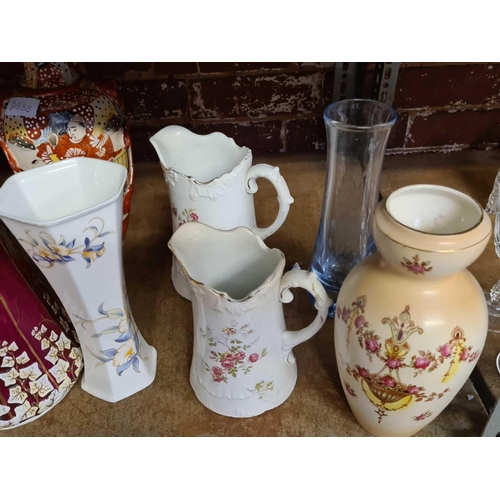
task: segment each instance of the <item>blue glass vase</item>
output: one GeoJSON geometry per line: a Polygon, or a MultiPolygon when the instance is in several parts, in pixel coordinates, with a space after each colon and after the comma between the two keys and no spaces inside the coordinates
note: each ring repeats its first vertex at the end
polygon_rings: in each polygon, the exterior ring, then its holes
{"type": "Polygon", "coordinates": [[[358,263],[376,250],[371,233],[372,216],[378,201],[381,172],[386,147],[390,132],[396,120],[396,112],[389,106],[378,101],[359,99],[350,99],[333,103],[325,109],[324,118],[327,134],[327,173],[321,217],[313,255],[309,269],[316,273],[334,303],[329,313],[333,318],[336,299],[341,286],[351,269],[358,263]]]}

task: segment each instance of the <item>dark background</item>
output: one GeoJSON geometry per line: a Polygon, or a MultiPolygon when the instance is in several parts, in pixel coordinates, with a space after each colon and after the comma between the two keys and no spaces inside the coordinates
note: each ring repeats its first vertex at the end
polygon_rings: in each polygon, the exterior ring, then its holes
{"type": "MultiPolygon", "coordinates": [[[[148,139],[159,129],[170,124],[183,124],[199,134],[220,131],[234,138],[238,144],[250,147],[254,153],[300,152],[323,150],[326,142],[322,113],[333,97],[335,63],[210,63],[206,62],[166,63],[131,62],[127,63],[80,63],[80,68],[94,79],[115,79],[129,119],[135,162],[158,159],[148,139]]],[[[500,140],[500,63],[401,63],[393,105],[399,114],[391,136],[387,154],[458,151],[469,148],[497,148],[500,140]]],[[[0,90],[8,92],[19,84],[23,71],[23,63],[0,63],[0,90]]],[[[376,63],[365,63],[366,82],[375,71],[376,63]]],[[[1,154],[0,168],[7,168],[6,159],[1,154]]]]}

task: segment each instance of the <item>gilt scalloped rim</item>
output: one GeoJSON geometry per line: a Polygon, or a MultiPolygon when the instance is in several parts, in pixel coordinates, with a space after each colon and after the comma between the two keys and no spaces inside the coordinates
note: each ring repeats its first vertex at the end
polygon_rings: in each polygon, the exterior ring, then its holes
{"type": "Polygon", "coordinates": [[[244,158],[230,171],[225,173],[218,177],[216,177],[208,182],[200,182],[192,176],[186,175],[171,168],[163,166],[166,182],[173,188],[180,178],[185,180],[189,185],[189,197],[193,200],[200,198],[206,198],[213,199],[228,192],[234,180],[239,174],[241,170],[248,167],[251,156],[251,150],[245,147],[243,148],[247,150],[244,158]]]}

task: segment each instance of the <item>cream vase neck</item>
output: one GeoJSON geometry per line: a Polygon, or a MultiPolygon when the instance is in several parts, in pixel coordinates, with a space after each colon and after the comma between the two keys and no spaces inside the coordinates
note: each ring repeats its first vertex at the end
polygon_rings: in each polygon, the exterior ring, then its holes
{"type": "Polygon", "coordinates": [[[379,204],[375,212],[373,229],[375,242],[384,259],[399,272],[405,274],[409,268],[426,279],[435,279],[451,275],[467,267],[479,257],[488,241],[492,230],[491,221],[476,201],[461,192],[443,186],[429,185],[413,185],[396,190],[385,200],[379,204]],[[412,255],[402,260],[399,249],[400,244],[412,255]],[[431,266],[433,272],[426,271],[431,266]]]}

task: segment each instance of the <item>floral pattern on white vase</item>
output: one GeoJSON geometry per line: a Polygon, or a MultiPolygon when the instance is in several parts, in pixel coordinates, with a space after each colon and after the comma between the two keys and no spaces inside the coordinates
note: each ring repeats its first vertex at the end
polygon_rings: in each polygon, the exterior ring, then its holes
{"type": "Polygon", "coordinates": [[[53,288],[73,321],[82,349],[86,368],[82,380],[82,388],[93,395],[110,402],[117,402],[145,388],[153,382],[156,371],[156,350],[144,340],[131,314],[126,290],[122,259],[122,202],[126,171],[120,165],[95,159],[76,158],[21,173],[8,179],[0,191],[0,216],[13,234],[24,246],[53,288]],[[123,329],[118,336],[103,334],[95,320],[97,312],[111,322],[106,327],[110,333],[123,329]],[[28,206],[15,200],[31,198],[28,206]],[[112,304],[112,310],[105,309],[103,304],[112,304]]]}

